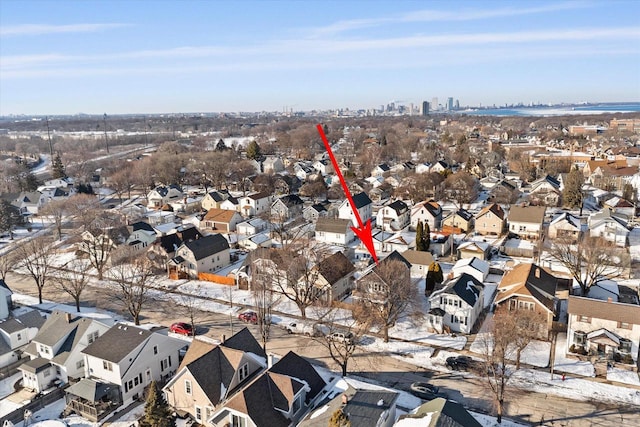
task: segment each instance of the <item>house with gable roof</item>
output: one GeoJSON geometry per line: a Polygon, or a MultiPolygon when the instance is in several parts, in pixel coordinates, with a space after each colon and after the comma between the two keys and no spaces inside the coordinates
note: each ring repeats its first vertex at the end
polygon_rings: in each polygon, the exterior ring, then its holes
{"type": "Polygon", "coordinates": [[[149,208],[159,209],[171,202],[177,201],[183,198],[183,192],[181,187],[175,184],[167,186],[162,185],[155,188],[148,193],[147,198],[149,208]]]}
{"type": "Polygon", "coordinates": [[[347,245],[355,239],[355,235],[352,229],[353,224],[349,219],[331,218],[326,218],[322,217],[317,220],[315,228],[315,237],[316,241],[329,244],[347,245]]]}
{"type": "Polygon", "coordinates": [[[281,427],[293,426],[302,418],[309,408],[314,407],[318,399],[324,396],[321,392],[326,385],[324,381],[309,362],[293,352],[289,352],[274,365],[253,379],[244,387],[224,401],[208,420],[208,425],[217,427],[230,426],[281,427]]]}
{"type": "Polygon", "coordinates": [[[482,427],[482,424],[475,419],[461,404],[447,399],[438,397],[421,405],[407,414],[400,416],[394,427],[413,427],[417,426],[442,427],[482,427]]]}
{"type": "Polygon", "coordinates": [[[271,206],[271,216],[280,220],[284,220],[284,221],[298,217],[302,214],[304,204],[302,200],[299,196],[293,194],[289,194],[276,199],[271,206]]]}
{"type": "Polygon", "coordinates": [[[352,275],[355,271],[355,267],[347,257],[341,252],[337,252],[320,261],[314,268],[318,270],[318,275],[316,281],[316,285],[319,290],[319,298],[328,303],[340,300],[351,292],[353,286],[352,275]]]}
{"type": "Polygon", "coordinates": [[[9,316],[13,307],[12,298],[11,296],[13,293],[4,280],[0,278],[0,320],[5,319],[9,316]]]}
{"type": "Polygon", "coordinates": [[[167,402],[179,415],[189,415],[194,421],[206,426],[216,425],[209,421],[211,417],[224,401],[233,395],[266,368],[267,362],[267,356],[264,351],[247,328],[244,328],[220,344],[215,344],[195,339],[190,346],[176,373],[166,385],[163,390],[167,402]]]}
{"type": "Polygon", "coordinates": [[[491,246],[488,242],[470,241],[466,241],[459,244],[457,248],[458,259],[471,258],[475,258],[487,261],[490,257],[490,252],[491,246]]]}
{"type": "Polygon", "coordinates": [[[483,283],[467,273],[464,273],[445,284],[444,287],[433,292],[429,297],[430,306],[429,317],[429,326],[438,332],[442,333],[447,330],[454,332],[465,333],[471,333],[474,325],[484,306],[484,287],[483,283]]]}
{"type": "Polygon", "coordinates": [[[167,262],[170,275],[172,271],[181,272],[192,278],[197,278],[199,273],[212,273],[230,264],[230,247],[228,241],[220,234],[215,234],[206,236],[184,243],[177,249],[175,257],[167,262]]]}
{"type": "Polygon", "coordinates": [[[568,239],[575,242],[578,241],[582,234],[582,227],[580,218],[577,217],[568,212],[564,212],[551,221],[548,228],[548,237],[551,239],[557,239],[559,238],[568,239]]]}
{"type": "Polygon", "coordinates": [[[153,331],[126,323],[118,323],[96,339],[81,352],[84,354],[85,378],[65,389],[68,412],[74,412],[95,422],[104,417],[123,404],[127,404],[144,396],[144,390],[152,381],[161,382],[173,376],[177,369],[179,361],[179,351],[186,346],[185,341],[170,337],[158,331],[153,331]],[[96,396],[96,390],[101,391],[96,396]]]}
{"type": "Polygon", "coordinates": [[[624,215],[614,212],[606,207],[603,211],[591,215],[588,220],[589,232],[591,237],[600,237],[605,240],[611,242],[620,247],[626,247],[628,244],[628,239],[630,232],[629,227],[624,215]]]}
{"type": "Polygon", "coordinates": [[[61,311],[54,311],[47,319],[31,342],[24,348],[23,353],[29,356],[30,360],[22,364],[19,369],[22,373],[24,387],[41,392],[57,381],[67,383],[71,379],[81,378],[85,375],[83,350],[108,330],[109,326],[94,319],[77,316],[61,311]]]}
{"type": "Polygon", "coordinates": [[[496,203],[492,203],[492,204],[483,208],[475,217],[475,230],[478,234],[485,235],[491,235],[498,236],[502,234],[506,225],[506,214],[500,205],[496,203]]]}
{"type": "Polygon", "coordinates": [[[148,247],[150,245],[158,238],[154,228],[149,224],[143,221],[138,221],[126,227],[130,233],[125,242],[125,244],[136,250],[141,250],[148,247]]]}
{"type": "MultiPolygon", "coordinates": [[[[372,218],[372,202],[365,192],[361,192],[352,196],[352,198],[363,224],[365,224],[368,220],[372,218]]],[[[340,205],[338,209],[338,218],[351,220],[353,226],[358,227],[359,225],[354,215],[348,199],[345,199],[340,205]]]]}
{"type": "Polygon", "coordinates": [[[529,193],[529,198],[532,204],[546,206],[555,207],[560,206],[562,198],[562,192],[560,188],[560,182],[549,175],[546,176],[535,181],[531,184],[531,189],[529,193]]]}
{"type": "Polygon", "coordinates": [[[511,206],[508,215],[508,222],[509,232],[518,235],[520,238],[530,240],[538,240],[542,237],[543,229],[543,225],[546,208],[545,206],[511,206]]]}
{"type": "Polygon", "coordinates": [[[435,230],[440,229],[442,220],[442,209],[440,205],[433,200],[419,202],[411,208],[410,218],[410,225],[412,230],[415,230],[419,221],[429,224],[430,230],[434,231],[435,230]]]}
{"type": "Polygon", "coordinates": [[[151,246],[148,253],[148,258],[152,260],[157,267],[162,268],[166,268],[166,262],[175,257],[175,253],[182,244],[202,237],[202,235],[196,227],[190,226],[179,226],[174,233],[163,235],[157,238],[155,242],[151,246]]]}
{"type": "Polygon", "coordinates": [[[429,266],[434,262],[433,256],[430,252],[426,251],[419,251],[408,249],[401,253],[402,257],[408,261],[411,265],[411,275],[415,277],[425,277],[428,271],[429,266]]]}
{"type": "Polygon", "coordinates": [[[399,231],[405,228],[409,225],[411,217],[411,213],[406,203],[400,200],[396,200],[388,205],[381,207],[378,211],[376,221],[377,226],[383,230],[392,232],[399,231]]]}
{"type": "Polygon", "coordinates": [[[212,191],[206,194],[203,198],[201,202],[201,206],[203,210],[207,211],[213,208],[221,208],[221,204],[226,200],[231,197],[230,193],[226,190],[219,190],[217,191],[212,191]]]}
{"type": "Polygon", "coordinates": [[[450,227],[455,229],[457,228],[461,230],[466,233],[473,229],[473,222],[474,218],[472,213],[464,209],[459,209],[455,211],[450,213],[442,222],[442,226],[450,227]]]}
{"type": "Polygon", "coordinates": [[[35,310],[31,310],[27,312],[15,317],[6,318],[0,321],[0,368],[5,367],[19,360],[21,351],[37,334],[39,329],[45,323],[45,318],[41,316],[39,311],[35,310]]]}
{"type": "Polygon", "coordinates": [[[257,216],[258,215],[267,214],[269,211],[274,197],[268,192],[260,192],[241,197],[239,200],[240,213],[245,217],[257,216]]]}
{"type": "Polygon", "coordinates": [[[242,222],[243,218],[239,213],[235,211],[216,208],[211,208],[206,213],[201,222],[206,228],[213,230],[217,232],[228,233],[236,231],[237,224],[242,222]]]}
{"type": "Polygon", "coordinates": [[[494,303],[499,308],[510,310],[532,310],[543,315],[546,319],[545,330],[540,330],[540,338],[546,339],[560,310],[559,301],[556,295],[558,287],[558,278],[548,272],[544,268],[532,263],[523,263],[516,266],[504,275],[498,287],[494,303]]]}
{"type": "Polygon", "coordinates": [[[22,192],[11,204],[19,209],[20,213],[25,216],[30,215],[37,215],[40,209],[46,204],[46,198],[41,192],[35,191],[33,192],[22,192]]]}
{"type": "Polygon", "coordinates": [[[457,277],[465,273],[469,274],[481,283],[485,281],[489,273],[489,262],[480,259],[475,257],[470,258],[463,258],[458,260],[452,268],[451,271],[454,277],[457,277]]]}

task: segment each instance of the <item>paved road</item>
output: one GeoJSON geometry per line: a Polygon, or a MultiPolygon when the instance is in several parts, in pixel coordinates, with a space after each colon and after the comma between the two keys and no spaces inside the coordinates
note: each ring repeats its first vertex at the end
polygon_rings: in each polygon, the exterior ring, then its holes
{"type": "MultiPolygon", "coordinates": [[[[510,389],[505,416],[528,423],[539,424],[543,419],[546,426],[640,426],[640,407],[625,407],[595,402],[576,401],[549,394],[535,393],[514,389],[510,389]]],[[[360,352],[355,353],[349,365],[349,372],[360,377],[373,379],[392,387],[407,390],[412,382],[426,380],[440,387],[449,397],[472,409],[488,413],[494,413],[490,396],[481,380],[458,372],[445,373],[430,371],[380,353],[360,352]]],[[[282,355],[291,350],[301,355],[314,359],[318,363],[334,370],[338,370],[322,345],[311,338],[298,335],[289,335],[278,327],[272,327],[267,350],[282,355]]],[[[142,322],[149,322],[167,325],[178,320],[184,321],[187,317],[182,308],[168,301],[160,300],[147,306],[143,312],[142,322]]],[[[224,335],[231,336],[230,318],[226,315],[199,311],[196,315],[197,333],[219,339],[224,335]]],[[[83,296],[84,301],[104,309],[126,315],[108,290],[90,287],[83,296]]],[[[7,278],[7,284],[17,293],[38,296],[35,287],[28,277],[10,273],[7,278]]],[[[72,298],[51,286],[44,288],[44,298],[73,305],[72,298]]],[[[246,325],[233,318],[234,332],[246,325]]],[[[250,329],[257,336],[256,326],[249,325],[250,329]]]]}

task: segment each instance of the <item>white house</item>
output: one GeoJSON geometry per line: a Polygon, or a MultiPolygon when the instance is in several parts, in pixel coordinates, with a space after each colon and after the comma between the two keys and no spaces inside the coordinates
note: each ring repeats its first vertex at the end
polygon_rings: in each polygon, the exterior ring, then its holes
{"type": "Polygon", "coordinates": [[[7,285],[4,280],[0,279],[0,320],[5,319],[9,316],[12,306],[12,300],[11,296],[13,292],[10,289],[7,285]]]}
{"type": "Polygon", "coordinates": [[[252,236],[262,231],[266,230],[268,226],[268,222],[260,218],[252,218],[252,219],[236,224],[236,231],[238,235],[247,236],[252,236]]]}
{"type": "Polygon", "coordinates": [[[342,219],[324,218],[322,217],[317,220],[315,228],[315,237],[316,241],[329,244],[347,245],[355,239],[354,231],[351,229],[352,223],[347,219],[342,219]]]}
{"type": "Polygon", "coordinates": [[[581,219],[567,212],[564,212],[551,221],[548,228],[548,235],[550,239],[565,238],[578,241],[582,231],[581,219]]]}
{"type": "Polygon", "coordinates": [[[316,170],[324,176],[334,173],[334,170],[331,162],[327,160],[319,160],[315,162],[314,162],[313,166],[315,170],[316,170]]]}
{"type": "Polygon", "coordinates": [[[457,261],[455,265],[453,266],[451,271],[454,277],[458,277],[465,273],[470,275],[482,284],[485,281],[489,273],[489,262],[480,259],[475,257],[470,258],[463,258],[457,261]]]}
{"type": "Polygon", "coordinates": [[[45,320],[37,310],[31,310],[19,316],[0,321],[0,368],[5,367],[19,360],[21,349],[33,340],[37,333],[40,327],[44,324],[45,320]]]}
{"type": "Polygon", "coordinates": [[[621,247],[625,247],[627,244],[630,231],[627,222],[619,215],[607,215],[607,211],[603,211],[602,213],[590,216],[588,221],[590,237],[600,237],[608,241],[612,242],[621,247]]]}
{"type": "Polygon", "coordinates": [[[611,301],[605,301],[577,296],[569,296],[568,307],[567,353],[575,353],[581,350],[610,359],[624,361],[630,365],[637,366],[640,340],[640,305],[623,303],[611,301]]]}
{"type": "Polygon", "coordinates": [[[230,264],[230,247],[228,241],[220,234],[213,234],[183,243],[177,250],[174,258],[169,261],[169,272],[173,269],[186,273],[191,278],[197,278],[199,273],[213,273],[230,264]]]}
{"type": "Polygon", "coordinates": [[[32,358],[19,367],[23,375],[23,383],[25,387],[40,392],[46,389],[57,381],[68,383],[70,378],[82,378],[84,374],[84,358],[81,352],[85,348],[108,330],[109,326],[94,319],[76,316],[66,312],[54,311],[47,319],[31,342],[24,348],[24,353],[32,358]]]}
{"type": "Polygon", "coordinates": [[[36,191],[34,192],[24,192],[19,195],[11,204],[19,209],[22,215],[34,215],[38,214],[39,210],[46,202],[46,197],[41,193],[36,191]]]}
{"type": "Polygon", "coordinates": [[[440,229],[442,220],[442,208],[438,203],[432,200],[431,200],[418,203],[411,208],[410,221],[411,229],[415,230],[419,221],[429,224],[430,230],[433,231],[440,229]]]}
{"type": "Polygon", "coordinates": [[[148,203],[148,207],[158,209],[167,204],[179,200],[183,198],[183,194],[182,190],[179,186],[174,184],[175,185],[163,186],[159,186],[150,191],[147,196],[148,203]]]}
{"type": "Polygon", "coordinates": [[[273,197],[270,193],[264,192],[260,192],[245,196],[244,196],[239,199],[240,213],[246,217],[255,216],[269,213],[273,198],[273,197]]]}
{"type": "Polygon", "coordinates": [[[262,173],[276,173],[280,172],[284,170],[284,164],[282,160],[279,156],[266,156],[262,163],[262,173]]]}
{"type": "MultiPolygon", "coordinates": [[[[366,193],[363,192],[353,195],[353,201],[361,219],[364,225],[368,220],[372,218],[372,202],[366,193]]],[[[357,228],[359,225],[354,215],[348,199],[342,202],[338,209],[338,218],[351,220],[352,224],[357,228]]]]}
{"type": "Polygon", "coordinates": [[[537,240],[541,237],[543,229],[543,223],[546,210],[546,207],[542,206],[511,206],[508,215],[508,224],[510,232],[519,236],[524,239],[537,240]]]}
{"type": "Polygon", "coordinates": [[[137,250],[141,250],[148,247],[156,240],[158,236],[152,226],[145,222],[139,221],[128,226],[129,231],[130,233],[125,243],[126,244],[137,250]]]}
{"type": "Polygon", "coordinates": [[[378,210],[376,222],[377,226],[386,231],[399,231],[405,228],[409,225],[411,216],[410,215],[410,211],[406,203],[400,200],[396,200],[390,204],[382,207],[378,210]]]}
{"type": "Polygon", "coordinates": [[[85,373],[87,378],[119,386],[122,397],[122,402],[126,404],[139,397],[143,397],[144,388],[153,381],[162,381],[171,378],[177,370],[179,365],[179,351],[188,344],[183,340],[169,337],[165,334],[138,327],[125,323],[118,323],[93,342],[82,351],[85,358],[85,373]]]}
{"type": "Polygon", "coordinates": [[[445,287],[432,293],[429,299],[431,309],[429,312],[429,323],[431,328],[440,333],[444,333],[447,329],[453,332],[466,333],[470,333],[483,307],[484,293],[484,285],[469,274],[463,273],[462,275],[448,282],[445,287]]]}

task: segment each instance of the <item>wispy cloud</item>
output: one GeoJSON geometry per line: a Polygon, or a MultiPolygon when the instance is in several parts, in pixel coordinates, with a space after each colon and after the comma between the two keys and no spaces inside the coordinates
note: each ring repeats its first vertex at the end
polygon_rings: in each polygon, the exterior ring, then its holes
{"type": "Polygon", "coordinates": [[[467,9],[451,11],[433,10],[419,10],[384,18],[356,19],[339,21],[329,25],[310,29],[311,37],[325,37],[359,29],[413,22],[444,22],[469,21],[529,15],[590,7],[593,3],[583,2],[563,2],[547,5],[527,8],[509,7],[490,10],[483,10],[467,9]]]}
{"type": "Polygon", "coordinates": [[[118,23],[85,23],[81,24],[55,25],[30,24],[26,24],[0,27],[0,36],[28,36],[45,35],[69,33],[84,33],[101,31],[128,26],[130,24],[118,23]]]}

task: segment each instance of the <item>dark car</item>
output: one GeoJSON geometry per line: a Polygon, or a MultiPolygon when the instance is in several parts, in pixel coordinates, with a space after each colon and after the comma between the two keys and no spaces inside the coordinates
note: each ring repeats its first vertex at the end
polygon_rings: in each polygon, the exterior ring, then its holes
{"type": "Polygon", "coordinates": [[[411,393],[418,397],[424,400],[431,400],[442,396],[437,392],[439,392],[439,388],[430,384],[422,382],[415,382],[411,384],[410,389],[411,393]]]}
{"type": "Polygon", "coordinates": [[[237,318],[246,323],[257,324],[258,322],[258,317],[256,312],[251,311],[247,311],[242,313],[240,313],[237,318]]]}
{"type": "Polygon", "coordinates": [[[448,357],[446,360],[446,364],[450,369],[457,370],[469,370],[475,366],[475,361],[471,358],[467,356],[458,356],[456,357],[448,357]]]}
{"type": "Polygon", "coordinates": [[[192,335],[193,331],[191,324],[183,322],[175,322],[177,323],[173,323],[170,327],[170,331],[174,333],[180,334],[188,336],[188,335],[192,335]]]}

